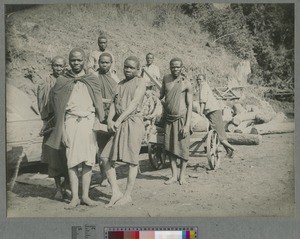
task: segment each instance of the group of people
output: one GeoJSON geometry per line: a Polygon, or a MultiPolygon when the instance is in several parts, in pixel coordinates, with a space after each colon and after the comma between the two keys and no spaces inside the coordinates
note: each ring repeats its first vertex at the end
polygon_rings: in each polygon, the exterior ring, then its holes
{"type": "MultiPolygon", "coordinates": [[[[127,204],[132,201],[131,195],[138,171],[139,154],[144,134],[144,128],[142,110],[142,104],[147,88],[154,86],[151,80],[160,81],[160,75],[159,68],[153,64],[154,54],[150,53],[146,55],[146,65],[141,69],[140,63],[137,57],[131,55],[125,59],[123,68],[124,80],[119,80],[116,74],[114,56],[106,51],[107,43],[107,36],[99,36],[98,41],[99,50],[92,52],[87,56],[81,48],[73,48],[69,54],[69,69],[66,69],[66,62],[63,57],[57,56],[52,59],[52,74],[39,85],[37,93],[39,110],[44,123],[40,134],[44,137],[42,149],[42,161],[48,163],[48,174],[55,179],[57,190],[55,199],[63,199],[66,188],[71,187],[71,200],[66,209],[76,208],[80,203],[95,207],[99,202],[92,200],[89,196],[92,168],[96,162],[100,164],[101,180],[107,178],[112,190],[112,197],[106,206],[110,207],[127,204]],[[129,168],[126,188],[123,194],[119,188],[115,169],[118,161],[125,163],[129,168]],[[101,134],[94,130],[94,125],[99,123],[106,124],[109,134],[101,134]],[[79,180],[82,181],[81,200],[79,196],[79,180]],[[65,181],[60,183],[63,176],[65,181]]],[[[165,150],[170,159],[172,175],[164,184],[170,184],[178,182],[182,185],[186,183],[185,173],[188,160],[191,129],[192,101],[193,90],[190,81],[182,72],[183,63],[181,59],[176,57],[170,60],[170,68],[171,74],[163,76],[159,99],[163,100],[164,112],[164,142],[165,150]],[[178,177],[176,160],[181,159],[180,173],[178,177]]],[[[214,101],[212,92],[206,84],[202,74],[197,80],[204,90],[199,99],[200,107],[200,114],[206,114],[211,122],[212,127],[215,127],[228,154],[232,155],[234,148],[227,142],[220,109],[214,101]]]]}

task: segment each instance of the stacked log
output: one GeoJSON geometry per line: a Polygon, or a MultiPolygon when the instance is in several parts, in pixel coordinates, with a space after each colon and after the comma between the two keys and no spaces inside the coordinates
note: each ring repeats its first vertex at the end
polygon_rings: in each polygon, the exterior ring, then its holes
{"type": "Polygon", "coordinates": [[[204,117],[200,115],[193,112],[192,111],[191,123],[191,127],[193,131],[200,132],[207,132],[209,127],[209,121],[204,117]]]}
{"type": "MultiPolygon", "coordinates": [[[[277,113],[268,111],[264,111],[264,108],[260,108],[254,105],[246,105],[245,107],[238,103],[235,103],[232,107],[226,106],[223,108],[222,113],[223,120],[226,124],[225,128],[228,133],[228,140],[231,144],[248,145],[257,145],[261,143],[262,139],[261,135],[275,133],[293,132],[295,127],[294,123],[287,122],[286,116],[281,112],[277,113]]],[[[200,133],[207,134],[209,124],[206,118],[201,117],[198,113],[200,112],[200,106],[198,102],[194,100],[193,104],[192,123],[191,122],[192,128],[196,135],[200,133]]]]}
{"type": "Polygon", "coordinates": [[[242,133],[249,134],[251,131],[253,124],[254,126],[255,121],[253,120],[249,120],[241,122],[241,124],[234,128],[233,132],[238,133],[242,133]]]}
{"type": "Polygon", "coordinates": [[[245,108],[239,103],[235,103],[237,104],[234,104],[232,108],[233,110],[234,115],[237,115],[242,113],[247,112],[245,108]]]}
{"type": "MultiPolygon", "coordinates": [[[[225,128],[227,132],[232,133],[255,134],[260,134],[265,135],[263,134],[283,133],[294,132],[295,127],[294,123],[287,122],[287,118],[284,113],[280,112],[276,114],[275,112],[271,112],[264,113],[263,109],[261,109],[254,105],[247,105],[244,107],[238,103],[233,105],[232,109],[233,113],[232,119],[228,122],[226,122],[226,126],[225,128]]],[[[228,116],[225,117],[228,118],[228,116]]]]}
{"type": "Polygon", "coordinates": [[[259,145],[262,141],[262,136],[260,135],[251,134],[237,133],[229,133],[227,134],[228,142],[234,145],[259,145]]]}
{"type": "Polygon", "coordinates": [[[231,121],[235,126],[239,126],[242,122],[251,120],[255,120],[257,113],[258,112],[242,112],[244,113],[240,113],[234,116],[231,121]]]}
{"type": "Polygon", "coordinates": [[[289,133],[294,132],[295,128],[295,123],[293,122],[276,122],[270,121],[272,122],[257,125],[253,126],[250,133],[253,134],[261,134],[259,135],[272,134],[289,133]]]}

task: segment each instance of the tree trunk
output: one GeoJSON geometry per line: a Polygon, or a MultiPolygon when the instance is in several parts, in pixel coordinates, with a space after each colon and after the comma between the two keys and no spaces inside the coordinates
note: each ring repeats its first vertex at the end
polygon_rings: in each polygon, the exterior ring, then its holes
{"type": "Polygon", "coordinates": [[[244,121],[254,120],[257,114],[256,112],[243,112],[245,113],[241,113],[233,117],[232,121],[231,121],[234,125],[238,126],[239,125],[244,121]]]}
{"type": "Polygon", "coordinates": [[[241,133],[250,134],[252,127],[253,123],[254,125],[254,120],[249,120],[247,121],[243,121],[239,126],[235,127],[234,131],[233,132],[237,133],[241,133]]]}
{"type": "Polygon", "coordinates": [[[228,140],[228,142],[234,145],[259,145],[262,141],[262,137],[261,135],[237,133],[229,133],[227,134],[228,140]]]}
{"type": "Polygon", "coordinates": [[[261,124],[253,126],[250,133],[253,134],[259,134],[263,135],[268,134],[274,134],[287,133],[294,132],[295,128],[295,123],[293,122],[275,122],[271,121],[271,122],[263,124],[261,124]]]}

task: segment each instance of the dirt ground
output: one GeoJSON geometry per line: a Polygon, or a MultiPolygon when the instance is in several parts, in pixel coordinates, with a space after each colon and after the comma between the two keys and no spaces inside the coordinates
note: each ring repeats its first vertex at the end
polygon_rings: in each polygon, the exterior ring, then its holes
{"type": "MultiPolygon", "coordinates": [[[[96,183],[99,176],[99,168],[94,167],[93,184],[90,190],[91,198],[99,202],[99,206],[93,208],[83,205],[71,210],[65,210],[66,201],[57,201],[53,199],[55,193],[54,182],[49,179],[45,179],[48,183],[41,185],[32,185],[17,182],[13,190],[8,192],[7,217],[180,217],[241,216],[293,216],[295,207],[294,174],[294,133],[263,136],[263,144],[256,146],[237,146],[238,155],[231,159],[222,158],[221,167],[217,170],[213,171],[208,168],[207,158],[203,155],[191,156],[187,169],[189,183],[185,185],[174,184],[167,186],[163,182],[171,175],[168,167],[155,171],[151,166],[146,153],[140,155],[140,170],[133,193],[133,202],[126,206],[107,209],[103,206],[110,200],[111,192],[110,186],[101,187],[96,183]]],[[[127,167],[122,165],[117,168],[118,181],[121,188],[125,190],[127,167]]]]}

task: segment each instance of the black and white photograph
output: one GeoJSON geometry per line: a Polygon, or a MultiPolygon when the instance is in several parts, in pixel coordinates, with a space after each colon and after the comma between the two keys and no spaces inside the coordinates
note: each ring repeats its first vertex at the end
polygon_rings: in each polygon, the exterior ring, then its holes
{"type": "Polygon", "coordinates": [[[6,203],[6,218],[126,218],[263,217],[290,218],[296,216],[295,118],[295,3],[203,3],[122,3],[41,4],[4,4],[5,48],[5,100],[6,203]]]}

